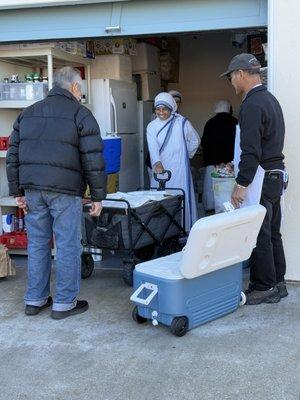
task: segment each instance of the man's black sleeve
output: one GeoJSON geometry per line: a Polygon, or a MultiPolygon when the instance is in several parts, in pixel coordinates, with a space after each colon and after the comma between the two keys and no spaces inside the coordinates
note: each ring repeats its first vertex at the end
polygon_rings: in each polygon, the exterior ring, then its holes
{"type": "Polygon", "coordinates": [[[241,133],[240,134],[241,138],[240,142],[241,152],[241,157],[239,165],[239,172],[236,181],[239,184],[246,187],[252,182],[260,162],[262,154],[261,142],[263,133],[263,120],[262,109],[258,106],[254,104],[245,104],[240,111],[239,121],[241,133]]]}
{"type": "Polygon", "coordinates": [[[17,197],[20,196],[24,196],[24,190],[21,189],[19,185],[19,148],[20,138],[19,127],[21,118],[21,114],[15,122],[13,126],[13,130],[10,136],[9,144],[9,148],[7,152],[6,161],[6,170],[8,182],[9,190],[9,195],[17,197]]]}
{"type": "Polygon", "coordinates": [[[100,201],[106,198],[106,189],[107,177],[105,171],[105,165],[103,155],[103,143],[100,134],[100,130],[97,121],[89,110],[81,109],[77,116],[82,119],[78,122],[79,142],[79,148],[81,155],[81,160],[84,176],[90,188],[91,197],[92,201],[100,201]]]}

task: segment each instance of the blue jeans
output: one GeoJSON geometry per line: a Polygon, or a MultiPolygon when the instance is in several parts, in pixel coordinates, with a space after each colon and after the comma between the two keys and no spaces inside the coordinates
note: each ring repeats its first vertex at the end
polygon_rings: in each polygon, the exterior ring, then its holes
{"type": "Polygon", "coordinates": [[[51,258],[51,245],[54,234],[57,249],[56,260],[56,289],[53,304],[53,310],[58,311],[65,311],[71,309],[76,306],[76,298],[80,290],[81,268],[81,254],[82,250],[81,241],[81,227],[82,205],[80,197],[47,191],[33,190],[25,190],[25,196],[28,208],[28,212],[25,219],[28,237],[28,277],[27,288],[25,296],[25,304],[30,305],[41,306],[45,304],[50,292],[51,258]]]}

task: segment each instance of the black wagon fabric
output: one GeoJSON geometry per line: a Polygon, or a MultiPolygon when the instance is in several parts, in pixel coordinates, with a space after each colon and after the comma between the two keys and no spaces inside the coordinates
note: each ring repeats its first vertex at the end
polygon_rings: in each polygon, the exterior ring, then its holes
{"type": "MultiPolygon", "coordinates": [[[[173,223],[167,229],[170,222],[170,217],[163,211],[166,210],[169,214],[173,215],[181,201],[181,196],[171,196],[160,201],[152,201],[139,207],[132,209],[131,218],[131,224],[128,226],[128,215],[124,213],[124,209],[108,208],[103,209],[100,221],[93,219],[85,212],[83,227],[84,231],[83,236],[86,240],[86,244],[100,248],[119,249],[130,249],[130,229],[135,250],[144,247],[154,243],[154,240],[149,233],[144,230],[140,223],[133,215],[134,214],[145,224],[150,216],[148,226],[149,230],[154,234],[157,239],[161,238],[166,229],[167,231],[163,238],[166,239],[178,236],[181,232],[178,226],[173,223]],[[142,230],[144,232],[136,243],[137,237],[142,230]]],[[[182,227],[182,214],[179,210],[173,219],[182,227]]]]}

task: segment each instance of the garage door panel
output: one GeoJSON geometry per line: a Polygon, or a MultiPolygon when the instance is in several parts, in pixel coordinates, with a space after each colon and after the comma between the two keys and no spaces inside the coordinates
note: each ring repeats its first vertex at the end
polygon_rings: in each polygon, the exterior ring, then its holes
{"type": "Polygon", "coordinates": [[[136,0],[132,1],[126,1],[84,5],[35,8],[19,10],[0,10],[0,42],[76,38],[152,34],[174,32],[182,32],[219,29],[230,29],[242,27],[267,26],[267,0],[186,0],[182,1],[160,0],[136,0]],[[108,30],[110,26],[118,29],[108,30]]]}
{"type": "Polygon", "coordinates": [[[110,2],[105,4],[59,7],[50,7],[31,9],[0,11],[0,41],[38,40],[67,38],[90,37],[102,36],[105,32],[105,28],[110,24],[112,6],[110,2]]]}
{"type": "Polygon", "coordinates": [[[238,0],[230,0],[226,1],[214,0],[187,0],[180,2],[171,2],[167,0],[155,0],[142,2],[136,1],[127,3],[122,6],[122,16],[120,26],[124,34],[151,33],[174,32],[181,32],[186,31],[220,29],[267,25],[267,1],[261,0],[242,1],[238,0]]]}

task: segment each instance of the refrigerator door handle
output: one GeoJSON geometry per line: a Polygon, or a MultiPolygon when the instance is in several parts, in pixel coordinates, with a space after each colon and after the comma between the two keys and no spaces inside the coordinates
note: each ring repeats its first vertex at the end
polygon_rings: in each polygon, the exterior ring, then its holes
{"type": "Polygon", "coordinates": [[[112,93],[112,89],[110,87],[110,101],[113,111],[113,125],[114,123],[113,129],[113,133],[117,134],[118,130],[117,123],[117,119],[116,106],[114,98],[112,93]]]}

